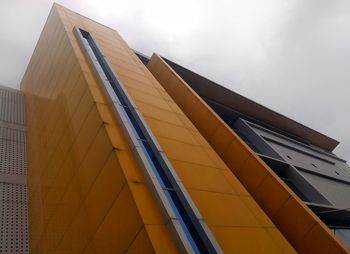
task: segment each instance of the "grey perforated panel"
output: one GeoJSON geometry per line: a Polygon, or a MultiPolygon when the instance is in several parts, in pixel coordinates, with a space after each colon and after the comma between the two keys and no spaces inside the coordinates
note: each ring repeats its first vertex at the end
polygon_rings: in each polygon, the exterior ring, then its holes
{"type": "Polygon", "coordinates": [[[12,91],[7,89],[2,89],[0,86],[0,121],[3,121],[16,124],[24,125],[24,102],[23,97],[20,93],[12,91]]]}
{"type": "Polygon", "coordinates": [[[27,167],[26,162],[26,144],[24,120],[24,110],[23,97],[21,93],[15,90],[6,89],[0,86],[0,213],[0,253],[29,253],[29,248],[28,244],[27,199],[26,172],[27,167]]]}
{"type": "Polygon", "coordinates": [[[1,127],[0,125],[0,139],[11,141],[19,142],[21,143],[25,143],[25,131],[21,130],[19,130],[11,128],[1,127]]]}
{"type": "Polygon", "coordinates": [[[0,143],[0,152],[1,156],[0,167],[0,173],[12,174],[17,175],[26,175],[26,166],[24,158],[25,148],[25,144],[23,143],[15,142],[2,139],[0,143]]]}
{"type": "Polygon", "coordinates": [[[0,208],[1,212],[0,231],[0,253],[28,253],[28,249],[27,212],[27,193],[26,186],[24,185],[5,183],[0,183],[0,195],[1,201],[0,208]]]}

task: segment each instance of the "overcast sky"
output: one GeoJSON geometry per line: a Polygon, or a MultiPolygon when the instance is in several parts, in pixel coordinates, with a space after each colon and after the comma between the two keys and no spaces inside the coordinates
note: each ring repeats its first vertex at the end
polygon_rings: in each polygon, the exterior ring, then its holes
{"type": "MultiPolygon", "coordinates": [[[[111,27],[117,30],[133,48],[148,55],[156,52],[224,86],[336,139],[342,142],[334,152],[343,158],[350,160],[350,27],[350,0],[229,0],[225,1],[215,0],[178,0],[174,1],[158,0],[151,1],[131,0],[63,0],[57,2],[73,10],[111,27]]],[[[0,84],[17,88],[33,51],[53,2],[48,0],[0,0],[0,84]]]]}

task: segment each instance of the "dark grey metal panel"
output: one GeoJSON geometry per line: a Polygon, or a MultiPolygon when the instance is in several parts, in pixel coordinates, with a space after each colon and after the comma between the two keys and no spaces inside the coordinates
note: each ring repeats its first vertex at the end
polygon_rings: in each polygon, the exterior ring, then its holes
{"type": "Polygon", "coordinates": [[[2,87],[0,85],[0,212],[0,253],[29,253],[28,238],[28,217],[26,176],[27,172],[26,157],[26,142],[24,120],[24,100],[22,95],[19,91],[2,87]]]}
{"type": "Polygon", "coordinates": [[[243,119],[239,119],[232,125],[238,133],[278,175],[330,228],[337,227],[335,233],[343,242],[349,246],[349,240],[350,230],[349,226],[350,190],[350,168],[346,163],[346,161],[339,158],[335,155],[315,146],[308,145],[299,141],[283,135],[267,128],[243,119]],[[342,231],[338,231],[340,227],[342,231]]]}
{"type": "Polygon", "coordinates": [[[299,151],[309,155],[309,156],[313,156],[322,160],[329,161],[329,162],[336,161],[345,163],[346,161],[338,157],[332,153],[326,151],[318,147],[303,143],[290,137],[278,133],[273,130],[271,130],[250,122],[247,122],[254,130],[257,134],[265,138],[266,139],[271,139],[277,142],[279,142],[289,146],[293,148],[294,147],[299,151]]]}
{"type": "Polygon", "coordinates": [[[310,172],[300,171],[307,179],[309,181],[330,201],[331,201],[334,206],[340,208],[350,208],[350,185],[336,180],[329,179],[319,175],[314,174],[310,172]]]}
{"type": "Polygon", "coordinates": [[[238,119],[232,126],[237,134],[257,153],[274,158],[282,161],[282,157],[280,157],[278,153],[274,151],[267,142],[258,135],[257,135],[255,130],[245,121],[241,119],[238,119]]]}
{"type": "Polygon", "coordinates": [[[350,207],[350,176],[346,162],[332,154],[318,148],[304,144],[258,125],[239,118],[234,125],[238,130],[239,135],[241,131],[247,137],[249,142],[256,146],[259,153],[263,158],[271,157],[267,162],[276,171],[270,161],[280,160],[289,165],[289,170],[278,171],[279,176],[296,186],[302,196],[307,197],[307,201],[320,204],[327,204],[332,205],[337,208],[346,208],[350,207]],[[278,156],[271,152],[272,149],[278,156]]]}
{"type": "Polygon", "coordinates": [[[346,229],[336,229],[338,230],[334,230],[336,236],[344,243],[348,246],[350,246],[350,230],[346,229]]]}

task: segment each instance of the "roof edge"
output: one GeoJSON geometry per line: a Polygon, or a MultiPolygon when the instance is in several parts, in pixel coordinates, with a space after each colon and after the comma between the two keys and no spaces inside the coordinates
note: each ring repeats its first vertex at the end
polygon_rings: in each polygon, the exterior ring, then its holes
{"type": "MultiPolygon", "coordinates": [[[[338,145],[340,142],[332,138],[309,127],[286,116],[246,97],[235,92],[217,83],[174,62],[166,58],[161,56],[164,60],[174,68],[178,75],[185,79],[179,72],[179,70],[186,72],[190,75],[202,81],[203,85],[216,87],[216,88],[220,94],[228,94],[234,99],[239,99],[243,105],[244,103],[247,109],[255,108],[259,109],[259,114],[261,112],[268,116],[273,118],[273,120],[280,124],[271,124],[271,122],[267,123],[274,127],[293,134],[302,138],[308,141],[312,144],[317,146],[331,153],[338,145]],[[287,122],[284,125],[283,122],[287,122]]],[[[253,114],[244,112],[245,113],[260,120],[264,121],[264,119],[259,119],[258,116],[253,114]]],[[[193,88],[193,84],[187,80],[186,80],[189,85],[199,93],[198,89],[193,88]]],[[[233,105],[223,104],[229,107],[233,105]]],[[[202,96],[203,94],[198,93],[202,96]]]]}

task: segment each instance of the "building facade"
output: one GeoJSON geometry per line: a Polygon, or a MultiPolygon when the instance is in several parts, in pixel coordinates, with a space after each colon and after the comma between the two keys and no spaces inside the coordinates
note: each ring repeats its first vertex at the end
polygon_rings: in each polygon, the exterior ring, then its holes
{"type": "MultiPolygon", "coordinates": [[[[327,149],[334,148],[334,140],[309,129],[288,130],[281,127],[288,119],[271,117],[269,122],[260,120],[267,114],[258,108],[252,116],[233,107],[233,111],[238,112],[237,117],[226,117],[226,111],[214,105],[225,105],[223,99],[232,100],[228,91],[223,95],[207,80],[157,55],[147,58],[134,53],[116,31],[55,4],[50,13],[21,83],[21,89],[25,98],[28,164],[29,246],[31,253],[293,253],[347,253],[346,247],[326,225],[342,227],[341,223],[330,223],[322,216],[317,217],[317,209],[339,209],[346,220],[346,197],[338,198],[338,192],[330,187],[336,181],[347,182],[348,167],[344,161],[331,154],[327,149]],[[299,141],[303,138],[309,141],[317,140],[311,148],[299,141]],[[330,173],[323,167],[327,160],[334,166],[330,173]],[[304,166],[310,162],[316,165],[315,169],[304,166]],[[216,95],[219,99],[206,96],[205,92],[216,95]],[[320,174],[330,182],[319,181],[320,174]],[[289,136],[298,137],[297,141],[289,136]]],[[[243,103],[242,108],[249,108],[243,103]]]]}
{"type": "Polygon", "coordinates": [[[20,91],[0,86],[0,198],[1,196],[0,205],[1,212],[0,231],[0,253],[28,253],[29,247],[28,243],[27,204],[27,195],[26,176],[27,172],[26,157],[26,138],[24,112],[24,103],[23,96],[20,91]]]}
{"type": "MultiPolygon", "coordinates": [[[[335,140],[292,120],[222,87],[217,84],[166,59],[165,60],[220,117],[233,130],[245,141],[250,147],[315,213],[346,245],[350,247],[350,215],[349,211],[350,203],[350,168],[346,161],[336,156],[332,151],[339,143],[335,140]]],[[[139,55],[143,62],[147,63],[148,59],[139,55]]]]}

